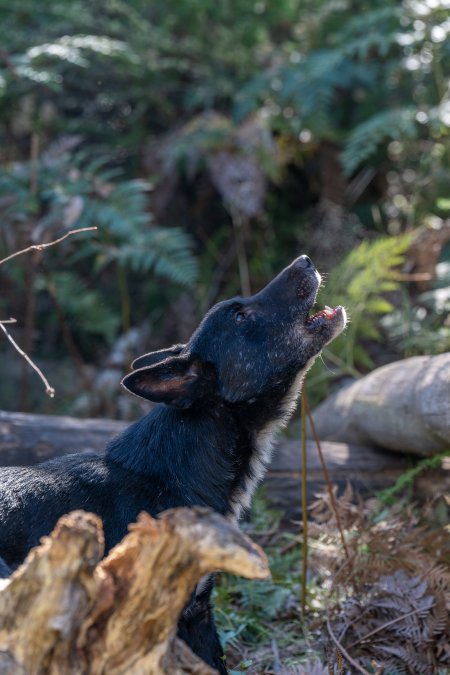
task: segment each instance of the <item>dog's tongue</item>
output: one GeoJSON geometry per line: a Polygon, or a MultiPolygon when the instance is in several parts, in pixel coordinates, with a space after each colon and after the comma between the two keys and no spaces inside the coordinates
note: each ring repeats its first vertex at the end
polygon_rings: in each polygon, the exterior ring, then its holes
{"type": "Polygon", "coordinates": [[[336,309],[331,308],[328,306],[326,304],[324,309],[308,317],[307,322],[311,322],[320,317],[324,317],[323,318],[328,320],[333,318],[334,317],[336,313],[336,309]]]}
{"type": "Polygon", "coordinates": [[[330,308],[329,306],[325,305],[325,309],[323,310],[323,314],[326,318],[330,318],[334,316],[336,312],[336,309],[330,308]]]}

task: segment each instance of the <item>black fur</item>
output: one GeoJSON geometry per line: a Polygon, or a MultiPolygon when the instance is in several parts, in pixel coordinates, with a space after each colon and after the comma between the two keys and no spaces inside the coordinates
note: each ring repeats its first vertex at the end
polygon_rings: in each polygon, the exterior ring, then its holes
{"type": "Polygon", "coordinates": [[[4,578],[9,577],[12,571],[0,557],[0,578],[4,578]]]}
{"type": "MultiPolygon", "coordinates": [[[[140,357],[133,364],[135,370],[124,378],[124,386],[134,394],[160,403],[145,417],[132,425],[110,443],[104,455],[74,455],[58,458],[33,467],[0,469],[0,552],[4,575],[21,563],[29,550],[51,531],[60,516],[75,508],[98,513],[103,521],[107,551],[126,534],[128,526],[142,510],[154,515],[171,507],[201,505],[208,506],[222,514],[239,515],[241,508],[248,506],[252,491],[268,460],[271,436],[291,412],[300,386],[300,379],[324,345],[336,336],[345,324],[345,312],[339,307],[334,313],[307,320],[321,279],[307,256],[301,256],[259,293],[249,299],[236,298],[218,304],[210,310],[188,343],[140,357]]],[[[210,606],[211,583],[205,582],[193,596],[179,623],[179,634],[199,656],[222,673],[227,673],[210,606]]]]}

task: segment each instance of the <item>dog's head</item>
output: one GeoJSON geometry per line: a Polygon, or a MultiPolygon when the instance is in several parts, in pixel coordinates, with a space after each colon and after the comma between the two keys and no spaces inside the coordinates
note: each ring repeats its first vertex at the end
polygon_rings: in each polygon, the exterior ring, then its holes
{"type": "Polygon", "coordinates": [[[260,397],[274,397],[274,401],[285,395],[295,381],[304,374],[324,347],[344,329],[347,315],[342,307],[327,308],[310,316],[321,281],[320,275],[309,258],[304,255],[296,259],[262,290],[249,298],[237,297],[217,304],[211,308],[187,344],[151,353],[138,358],[133,363],[134,371],[124,378],[123,385],[134,394],[147,399],[187,408],[195,403],[221,400],[227,403],[257,402],[260,397]]]}

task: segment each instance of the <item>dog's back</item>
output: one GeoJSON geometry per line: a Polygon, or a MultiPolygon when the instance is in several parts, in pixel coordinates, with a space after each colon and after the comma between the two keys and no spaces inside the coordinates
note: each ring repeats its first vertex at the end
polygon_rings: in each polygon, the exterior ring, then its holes
{"type": "Polygon", "coordinates": [[[147,511],[152,512],[152,491],[140,477],[94,454],[68,455],[33,467],[0,468],[0,552],[5,562],[13,568],[21,563],[30,549],[39,543],[40,538],[51,531],[59,517],[73,510],[81,509],[98,514],[103,520],[105,535],[105,549],[109,549],[126,534],[128,524],[134,520],[145,504],[147,511]]]}

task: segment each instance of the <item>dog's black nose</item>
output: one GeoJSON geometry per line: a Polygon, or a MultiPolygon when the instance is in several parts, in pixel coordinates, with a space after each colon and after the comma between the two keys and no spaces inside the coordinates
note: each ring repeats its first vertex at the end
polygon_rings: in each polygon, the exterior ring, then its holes
{"type": "Polygon", "coordinates": [[[310,258],[306,255],[302,255],[298,258],[296,263],[298,267],[305,268],[309,268],[309,267],[313,268],[314,266],[310,258]]]}

